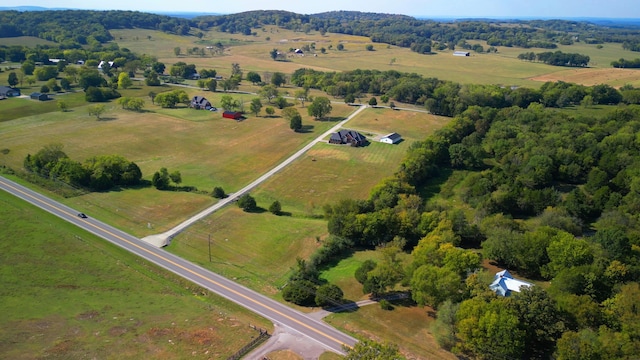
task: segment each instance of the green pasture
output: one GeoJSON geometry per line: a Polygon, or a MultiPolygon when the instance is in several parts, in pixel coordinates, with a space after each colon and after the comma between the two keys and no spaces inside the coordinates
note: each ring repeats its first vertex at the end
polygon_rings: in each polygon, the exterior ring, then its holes
{"type": "Polygon", "coordinates": [[[230,205],[188,228],[173,239],[167,250],[192,261],[265,294],[272,296],[276,295],[279,288],[286,283],[291,268],[295,266],[297,257],[307,259],[320,244],[316,237],[324,237],[326,233],[326,222],[322,220],[287,216],[276,216],[266,210],[270,204],[258,200],[257,204],[262,210],[251,213],[244,212],[235,205],[230,205]],[[211,240],[211,263],[209,259],[209,236],[211,240]]]}
{"type": "Polygon", "coordinates": [[[322,215],[322,206],[345,198],[366,199],[369,195],[371,188],[384,178],[393,175],[397,170],[409,147],[413,141],[425,139],[429,135],[446,124],[450,119],[425,113],[368,108],[346,124],[346,128],[358,130],[370,140],[369,146],[355,148],[325,143],[319,143],[297,161],[268,180],[255,191],[256,198],[269,202],[276,200],[280,201],[286,211],[290,211],[297,215],[306,216],[322,215]],[[405,140],[398,144],[391,145],[378,142],[374,137],[387,134],[391,132],[399,132],[405,140]]]}
{"type": "MultiPolygon", "coordinates": [[[[247,119],[239,122],[223,118],[220,112],[199,111],[187,108],[163,109],[147,100],[147,110],[140,113],[123,110],[114,102],[106,104],[108,110],[100,120],[88,115],[87,105],[79,106],[68,112],[56,111],[0,122],[0,143],[10,152],[0,157],[0,164],[20,169],[27,154],[33,154],[47,144],[62,143],[65,151],[72,159],[82,161],[94,155],[119,154],[137,163],[143,172],[145,179],[150,180],[154,172],[163,167],[181,172],[184,186],[193,186],[208,193],[216,186],[220,186],[228,192],[232,192],[244,186],[283,160],[320,133],[331,127],[334,121],[313,121],[301,108],[307,132],[294,133],[286,120],[278,116],[270,117],[247,115],[247,119]]],[[[213,203],[214,199],[206,195],[179,193],[148,188],[88,194],[77,198],[65,200],[71,205],[96,211],[91,215],[113,221],[115,225],[140,236],[164,230],[213,203]]],[[[0,103],[0,111],[6,106],[24,102],[36,112],[41,111],[39,104],[23,99],[9,99],[0,103]]],[[[354,109],[345,105],[336,104],[331,115],[336,120],[346,117],[354,109]]],[[[214,93],[211,99],[216,105],[221,94],[214,93]]],[[[146,90],[123,90],[124,95],[146,90]]],[[[190,94],[202,93],[202,91],[187,89],[190,94]]],[[[230,95],[249,99],[254,96],[230,95]]]]}
{"type": "Polygon", "coordinates": [[[358,251],[347,258],[341,260],[336,264],[330,268],[323,270],[320,275],[320,278],[326,280],[330,283],[337,285],[343,290],[345,299],[356,301],[367,298],[367,295],[363,294],[362,289],[362,285],[358,283],[354,276],[356,270],[367,260],[379,261],[382,256],[380,252],[369,250],[367,251],[358,251]]]}
{"type": "Polygon", "coordinates": [[[391,302],[394,306],[393,310],[383,310],[376,304],[365,306],[353,312],[346,312],[333,314],[323,319],[328,323],[359,338],[371,338],[379,341],[397,344],[407,359],[447,359],[451,360],[457,359],[455,355],[439,348],[429,329],[430,324],[434,321],[435,311],[429,308],[412,305],[408,300],[391,302]]]}
{"type": "Polygon", "coordinates": [[[36,37],[28,36],[19,36],[21,37],[0,38],[0,46],[12,46],[17,45],[22,46],[26,46],[34,48],[39,45],[50,45],[54,46],[58,45],[54,42],[36,37]]]}
{"type": "MultiPolygon", "coordinates": [[[[596,45],[579,42],[572,45],[562,45],[553,51],[573,52],[587,55],[591,57],[590,69],[565,68],[518,60],[517,56],[525,51],[542,52],[550,50],[498,47],[498,53],[472,53],[470,57],[454,57],[451,51],[447,50],[427,55],[418,54],[407,49],[380,43],[373,43],[366,37],[327,33],[324,37],[315,31],[308,34],[272,27],[254,30],[258,33],[254,36],[206,31],[202,40],[195,36],[182,37],[142,29],[128,30],[112,30],[118,44],[140,53],[155,54],[168,65],[181,61],[194,64],[199,68],[214,68],[222,75],[229,76],[232,63],[238,63],[244,71],[271,72],[277,71],[291,73],[302,66],[324,71],[343,71],[357,69],[393,70],[420,74],[424,76],[465,83],[499,84],[538,87],[546,80],[537,78],[545,76],[564,76],[564,71],[579,70],[586,72],[574,82],[588,81],[595,71],[604,69],[614,71],[610,67],[610,63],[621,58],[633,59],[638,57],[635,53],[621,49],[621,44],[608,43],[599,49],[596,45]],[[272,61],[268,52],[275,48],[283,52],[315,43],[317,56],[310,55],[287,57],[286,61],[272,61]],[[228,46],[223,55],[186,56],[187,47],[202,47],[220,42],[228,46]],[[181,47],[183,55],[176,57],[173,51],[174,47],[181,47]],[[340,43],[344,45],[344,51],[337,51],[336,46],[340,43]],[[374,51],[368,51],[364,48],[370,44],[374,46],[374,51]],[[319,51],[323,46],[326,50],[325,55],[319,51]],[[152,40],[147,40],[147,35],[152,35],[152,40]]],[[[601,82],[617,86],[627,83],[640,84],[640,75],[630,71],[620,78],[603,76],[601,82]]],[[[469,43],[479,43],[488,49],[486,42],[469,40],[469,43]]]]}
{"type": "Polygon", "coordinates": [[[67,359],[93,358],[114,359],[183,359],[186,354],[195,359],[226,358],[255,336],[255,331],[249,328],[249,324],[256,324],[264,328],[271,328],[268,322],[227,301],[209,294],[198,287],[160,269],[74,226],[32,206],[4,192],[0,192],[0,275],[0,301],[3,306],[0,322],[0,357],[7,359],[29,359],[44,358],[67,359]]]}

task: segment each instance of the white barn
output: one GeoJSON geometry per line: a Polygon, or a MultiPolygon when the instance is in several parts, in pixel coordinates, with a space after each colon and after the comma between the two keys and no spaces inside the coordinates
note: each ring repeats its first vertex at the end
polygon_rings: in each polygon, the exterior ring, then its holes
{"type": "Polygon", "coordinates": [[[386,135],[380,139],[380,142],[390,144],[394,144],[400,142],[402,139],[400,134],[394,132],[386,135]]]}
{"type": "Polygon", "coordinates": [[[464,51],[454,51],[453,55],[456,56],[466,57],[470,56],[470,52],[464,51]]]}
{"type": "Polygon", "coordinates": [[[495,275],[493,283],[490,285],[490,289],[500,296],[510,296],[512,292],[520,292],[522,287],[530,287],[534,285],[531,283],[513,278],[513,276],[506,270],[504,270],[499,272],[495,275]]]}

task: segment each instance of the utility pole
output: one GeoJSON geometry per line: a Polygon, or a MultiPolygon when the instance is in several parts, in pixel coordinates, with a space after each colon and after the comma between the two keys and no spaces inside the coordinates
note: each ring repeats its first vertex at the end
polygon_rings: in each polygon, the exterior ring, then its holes
{"type": "Polygon", "coordinates": [[[208,240],[209,256],[209,262],[212,262],[211,255],[211,236],[209,233],[208,240]]]}

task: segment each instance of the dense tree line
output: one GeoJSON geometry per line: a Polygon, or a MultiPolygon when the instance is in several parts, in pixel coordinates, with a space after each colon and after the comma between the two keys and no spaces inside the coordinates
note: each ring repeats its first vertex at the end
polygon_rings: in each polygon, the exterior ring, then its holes
{"type": "Polygon", "coordinates": [[[370,13],[351,11],[335,11],[310,15],[304,15],[283,11],[252,11],[243,13],[221,16],[206,16],[195,18],[194,22],[202,29],[215,27],[224,32],[251,34],[253,30],[270,24],[297,31],[305,32],[316,31],[322,33],[329,32],[370,37],[372,41],[391,44],[408,48],[421,53],[428,53],[428,47],[434,47],[438,49],[454,49],[461,40],[486,40],[489,46],[498,46],[554,49],[559,44],[569,45],[581,39],[591,43],[636,41],[639,31],[635,29],[622,29],[597,25],[592,23],[560,20],[534,21],[461,20],[450,23],[416,19],[412,17],[401,15],[370,13]]]}
{"type": "Polygon", "coordinates": [[[52,144],[44,147],[34,155],[28,154],[24,161],[24,169],[50,179],[63,182],[74,186],[86,188],[97,191],[104,191],[119,186],[131,186],[141,184],[142,174],[137,164],[117,155],[109,155],[95,156],[88,159],[83,163],[70,159],[62,149],[62,144],[52,144]]]}
{"type": "Polygon", "coordinates": [[[188,35],[190,28],[189,20],[155,14],[131,11],[56,10],[48,10],[46,11],[0,11],[0,37],[33,36],[63,44],[65,48],[79,48],[84,45],[91,45],[105,43],[114,39],[109,29],[131,29],[136,28],[151,29],[174,33],[181,35],[188,35]]]}
{"type": "Polygon", "coordinates": [[[631,60],[626,60],[622,58],[617,61],[614,61],[611,63],[612,67],[617,68],[640,68],[640,58],[638,58],[631,60]]]}
{"type": "Polygon", "coordinates": [[[589,87],[562,82],[546,83],[539,89],[505,87],[496,85],[463,84],[431,78],[425,78],[416,74],[401,73],[396,71],[360,70],[340,72],[325,72],[302,68],[295,71],[291,77],[291,83],[297,86],[321,90],[332,96],[340,98],[360,97],[364,94],[380,96],[381,100],[390,99],[405,103],[424,105],[431,113],[449,116],[459,115],[472,106],[489,107],[499,109],[514,106],[526,108],[533,104],[540,103],[547,107],[563,107],[583,104],[617,104],[621,102],[636,103],[635,91],[631,86],[619,90],[604,84],[589,87]],[[623,92],[628,94],[625,100],[623,92]]]}
{"type": "Polygon", "coordinates": [[[575,67],[587,67],[591,57],[576,53],[564,53],[560,51],[556,51],[554,52],[544,52],[536,54],[532,52],[524,53],[518,55],[518,59],[533,61],[539,61],[549,65],[575,67]]]}

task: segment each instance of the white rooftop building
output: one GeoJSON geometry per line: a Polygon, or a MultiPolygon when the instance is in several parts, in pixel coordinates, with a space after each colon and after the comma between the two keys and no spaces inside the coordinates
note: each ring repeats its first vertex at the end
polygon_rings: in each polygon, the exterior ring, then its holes
{"type": "Polygon", "coordinates": [[[521,287],[530,287],[534,285],[530,283],[520,280],[513,278],[511,274],[506,270],[504,270],[497,273],[496,274],[492,283],[489,287],[497,294],[501,296],[510,296],[512,292],[520,292],[521,287]]]}

